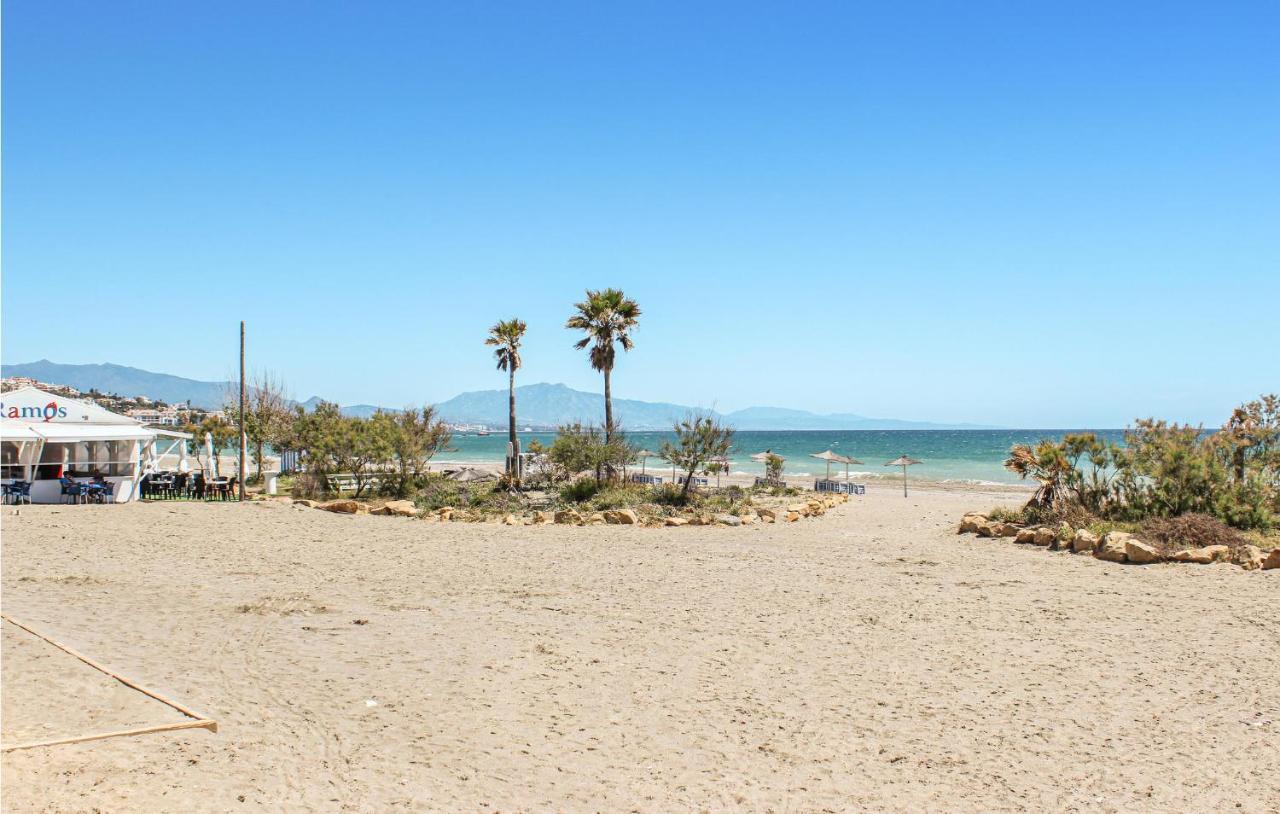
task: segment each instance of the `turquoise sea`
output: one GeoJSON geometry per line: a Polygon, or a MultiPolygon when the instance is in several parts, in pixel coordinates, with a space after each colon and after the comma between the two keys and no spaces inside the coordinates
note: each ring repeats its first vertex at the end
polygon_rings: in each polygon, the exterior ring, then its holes
{"type": "MultiPolygon", "coordinates": [[[[1019,429],[1015,430],[741,431],[735,434],[735,447],[730,456],[733,472],[762,474],[762,465],[749,459],[752,454],[769,450],[786,458],[784,476],[803,477],[825,474],[826,463],[809,455],[829,449],[865,462],[851,467],[849,472],[863,478],[896,474],[901,477],[901,469],[884,467],[884,463],[905,454],[923,462],[910,468],[909,476],[914,479],[947,482],[1015,484],[1021,481],[1002,466],[1012,444],[1033,443],[1044,438],[1059,439],[1065,434],[1084,430],[1054,429],[1019,429]]],[[[501,431],[487,436],[455,435],[450,449],[437,456],[437,462],[501,462],[506,455],[507,435],[501,431]]],[[[669,432],[630,432],[626,435],[631,445],[657,452],[664,440],[674,440],[669,432]]],[[[524,447],[534,438],[548,445],[554,440],[554,433],[523,432],[518,435],[524,447]]],[[[1123,430],[1090,430],[1115,442],[1123,442],[1123,430]]],[[[655,457],[647,461],[647,468],[660,470],[668,466],[655,457]]],[[[832,473],[844,474],[844,466],[832,467],[832,473]]]]}

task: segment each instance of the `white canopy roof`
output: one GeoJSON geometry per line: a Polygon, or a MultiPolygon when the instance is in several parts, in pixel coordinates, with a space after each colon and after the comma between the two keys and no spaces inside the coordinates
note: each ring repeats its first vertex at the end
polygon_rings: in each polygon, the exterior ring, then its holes
{"type": "Polygon", "coordinates": [[[136,426],[143,426],[140,422],[128,417],[114,413],[91,402],[67,398],[33,387],[25,387],[0,394],[0,417],[7,421],[13,421],[42,426],[54,424],[82,426],[86,424],[136,426]]]}
{"type": "Polygon", "coordinates": [[[4,440],[21,441],[44,440],[58,442],[70,442],[80,440],[148,440],[161,433],[174,437],[191,438],[189,434],[154,429],[126,416],[116,414],[93,403],[67,398],[33,387],[26,387],[0,394],[0,435],[4,440]]]}
{"type": "Polygon", "coordinates": [[[42,438],[29,424],[18,422],[5,420],[0,422],[0,438],[7,441],[36,441],[42,438]]]}

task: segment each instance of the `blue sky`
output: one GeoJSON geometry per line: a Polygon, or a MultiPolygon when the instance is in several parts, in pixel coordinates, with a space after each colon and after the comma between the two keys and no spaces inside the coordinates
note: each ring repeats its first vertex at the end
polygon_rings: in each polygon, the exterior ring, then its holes
{"type": "Polygon", "coordinates": [[[645,311],[635,350],[617,363],[615,394],[730,409],[767,404],[877,416],[1029,426],[1117,426],[1140,414],[1219,424],[1231,406],[1280,384],[1280,3],[1249,3],[354,3],[7,2],[4,15],[3,360],[110,361],[199,378],[222,378],[234,371],[238,319],[248,320],[252,367],[277,371],[295,394],[394,406],[442,400],[464,390],[504,387],[481,340],[495,319],[520,315],[530,326],[521,378],[597,390],[600,382],[561,325],[585,287],[621,286],[645,311]]]}

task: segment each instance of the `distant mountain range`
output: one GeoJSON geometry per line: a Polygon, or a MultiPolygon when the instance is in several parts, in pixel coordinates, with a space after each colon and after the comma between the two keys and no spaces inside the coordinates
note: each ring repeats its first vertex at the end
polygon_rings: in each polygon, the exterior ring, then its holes
{"type": "Polygon", "coordinates": [[[30,363],[0,366],[3,377],[26,377],[47,383],[65,385],[81,391],[97,390],[103,393],[129,397],[142,395],[171,404],[182,404],[190,400],[192,406],[208,410],[221,408],[225,394],[234,391],[237,386],[230,382],[214,382],[200,381],[113,364],[58,364],[45,359],[30,363]]]}
{"type": "MultiPolygon", "coordinates": [[[[42,360],[30,364],[2,365],[3,377],[22,376],[49,383],[67,385],[83,391],[92,389],[127,396],[143,395],[173,404],[189,402],[195,407],[218,409],[233,383],[200,381],[113,364],[65,365],[42,360]]],[[[882,430],[905,429],[989,429],[981,425],[936,423],[874,418],[844,413],[823,415],[801,410],[773,407],[752,407],[719,416],[727,423],[741,430],[882,430]]],[[[578,391],[561,384],[538,383],[517,387],[517,401],[520,427],[546,429],[573,422],[603,423],[603,403],[601,394],[578,391]]],[[[436,405],[439,415],[451,423],[487,425],[496,428],[506,427],[509,395],[505,389],[466,392],[436,405]]],[[[614,398],[615,418],[624,428],[635,431],[669,429],[673,422],[694,412],[712,412],[677,404],[614,398]]],[[[365,404],[343,406],[344,414],[366,417],[381,408],[365,404]]],[[[300,404],[311,410],[322,398],[315,396],[300,404]]]]}

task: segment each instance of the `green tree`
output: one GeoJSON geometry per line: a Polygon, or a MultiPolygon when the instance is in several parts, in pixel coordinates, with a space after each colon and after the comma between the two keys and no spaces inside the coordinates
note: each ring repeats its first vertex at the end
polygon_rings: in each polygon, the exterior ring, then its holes
{"type": "MultiPolygon", "coordinates": [[[[490,328],[485,344],[493,347],[498,369],[507,371],[509,375],[509,444],[513,454],[517,447],[516,427],[517,421],[515,385],[515,372],[521,365],[520,347],[526,330],[526,323],[517,318],[498,322],[490,328]]],[[[508,458],[508,475],[514,485],[519,486],[517,460],[514,458],[508,458]]]]}
{"type": "Polygon", "coordinates": [[[685,473],[685,480],[681,494],[681,500],[687,500],[696,472],[714,459],[727,456],[732,447],[734,430],[723,425],[714,416],[692,416],[675,423],[673,428],[677,443],[664,442],[660,452],[663,458],[685,473]]]}
{"type": "Polygon", "coordinates": [[[385,430],[391,439],[392,454],[397,472],[392,489],[398,497],[406,497],[421,484],[428,470],[429,461],[452,440],[452,433],[446,424],[436,416],[434,407],[429,406],[421,408],[409,408],[399,413],[387,415],[392,425],[385,430]]]}
{"type": "Polygon", "coordinates": [[[593,471],[597,483],[603,482],[605,471],[620,468],[634,457],[634,451],[626,444],[624,435],[617,431],[610,440],[599,427],[576,423],[560,427],[556,438],[545,454],[556,469],[554,479],[569,479],[585,471],[593,471]]]}
{"type": "Polygon", "coordinates": [[[590,348],[590,362],[594,370],[602,372],[604,380],[605,424],[605,441],[612,440],[615,427],[613,416],[611,393],[611,376],[615,361],[615,345],[619,345],[627,352],[634,346],[630,333],[637,326],[641,311],[636,302],[625,297],[622,291],[609,288],[601,291],[586,290],[586,300],[575,304],[576,311],[565,323],[565,328],[582,331],[587,335],[574,345],[578,349],[590,348]]]}

